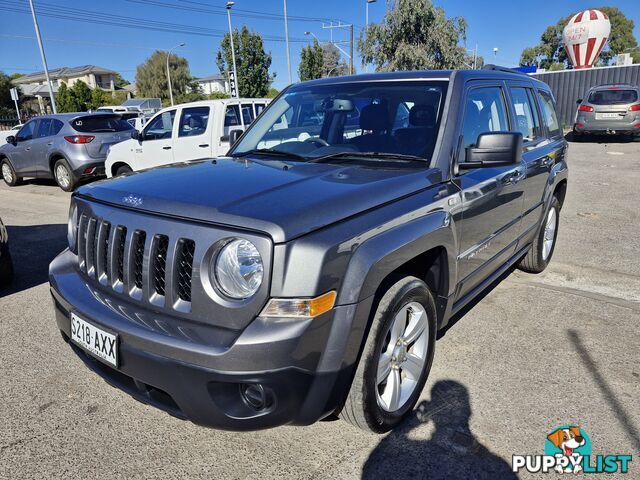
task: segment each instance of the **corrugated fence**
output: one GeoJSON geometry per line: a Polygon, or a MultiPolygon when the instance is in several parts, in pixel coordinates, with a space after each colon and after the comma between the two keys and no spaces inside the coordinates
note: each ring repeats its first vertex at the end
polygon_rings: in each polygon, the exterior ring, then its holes
{"type": "Polygon", "coordinates": [[[572,127],[577,106],[576,101],[583,98],[587,91],[592,87],[605,84],[621,83],[635,85],[640,85],[640,63],[635,65],[568,70],[535,74],[530,75],[548,84],[556,98],[558,113],[562,124],[568,127],[572,127]]]}

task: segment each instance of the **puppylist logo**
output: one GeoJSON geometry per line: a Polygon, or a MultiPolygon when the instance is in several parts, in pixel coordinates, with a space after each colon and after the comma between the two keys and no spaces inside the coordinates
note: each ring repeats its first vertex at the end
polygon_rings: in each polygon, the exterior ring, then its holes
{"type": "Polygon", "coordinates": [[[544,455],[512,455],[512,471],[516,473],[523,469],[531,473],[546,473],[553,471],[560,473],[619,473],[626,474],[629,469],[629,465],[632,460],[632,455],[600,455],[592,456],[592,446],[590,438],[581,427],[569,425],[561,425],[552,430],[547,436],[544,448],[544,455]]]}

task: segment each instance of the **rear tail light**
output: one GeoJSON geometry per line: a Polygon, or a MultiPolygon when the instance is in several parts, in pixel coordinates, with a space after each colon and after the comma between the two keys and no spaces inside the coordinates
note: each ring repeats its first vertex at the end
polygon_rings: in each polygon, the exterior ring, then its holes
{"type": "Polygon", "coordinates": [[[582,124],[579,123],[575,125],[577,129],[578,128],[584,128],[585,126],[586,125],[582,124]]]}
{"type": "Polygon", "coordinates": [[[633,106],[629,107],[629,111],[632,112],[636,111],[640,111],[640,104],[635,104],[637,105],[631,105],[633,106]]]}
{"type": "Polygon", "coordinates": [[[579,111],[588,112],[593,112],[594,110],[594,108],[590,106],[586,105],[580,105],[578,109],[579,111]]]}
{"type": "Polygon", "coordinates": [[[67,142],[74,144],[85,144],[89,143],[95,139],[95,136],[83,135],[76,135],[72,136],[66,136],[64,137],[67,142]]]}

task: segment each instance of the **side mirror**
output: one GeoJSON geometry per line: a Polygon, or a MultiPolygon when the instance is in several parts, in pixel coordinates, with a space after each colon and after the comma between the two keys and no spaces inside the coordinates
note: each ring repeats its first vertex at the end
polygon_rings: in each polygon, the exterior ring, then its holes
{"type": "Polygon", "coordinates": [[[233,146],[244,132],[242,129],[238,129],[230,132],[229,137],[230,146],[233,146]]]}
{"type": "Polygon", "coordinates": [[[11,135],[6,137],[6,142],[9,144],[13,144],[14,146],[17,142],[17,140],[15,136],[11,135]]]}
{"type": "Polygon", "coordinates": [[[520,162],[522,153],[523,137],[521,133],[517,132],[493,132],[480,134],[476,145],[467,148],[465,162],[457,164],[459,169],[469,169],[500,166],[515,164],[520,162]]]}
{"type": "Polygon", "coordinates": [[[138,142],[142,142],[143,140],[143,136],[142,132],[141,132],[136,129],[134,129],[131,133],[131,138],[138,141],[138,142]]]}
{"type": "Polygon", "coordinates": [[[578,105],[582,103],[583,99],[578,99],[576,102],[577,106],[578,105]]]}

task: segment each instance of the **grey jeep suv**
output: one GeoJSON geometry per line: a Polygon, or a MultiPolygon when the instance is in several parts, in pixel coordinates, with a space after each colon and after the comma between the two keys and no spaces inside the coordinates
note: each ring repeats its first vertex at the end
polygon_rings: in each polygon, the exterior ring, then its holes
{"type": "Polygon", "coordinates": [[[586,134],[622,134],[640,136],[640,87],[631,85],[617,84],[598,86],[590,89],[584,99],[579,99],[574,125],[574,135],[577,140],[586,134]]]}
{"type": "Polygon", "coordinates": [[[20,182],[23,177],[54,178],[59,186],[66,191],[72,191],[81,180],[104,176],[104,166],[109,146],[130,138],[133,127],[116,114],[67,113],[34,118],[25,124],[15,135],[7,137],[7,144],[0,146],[0,171],[5,182],[10,186],[14,186],[20,182]]]}

